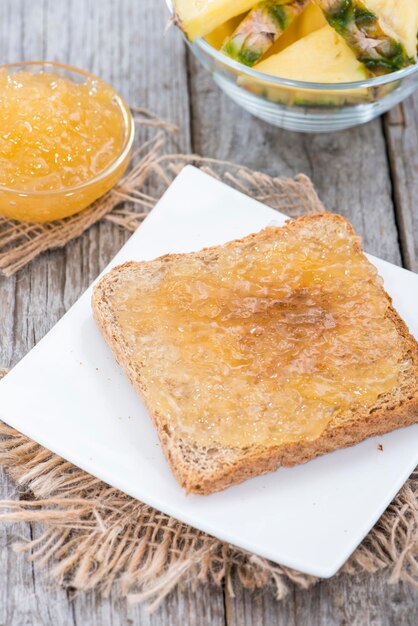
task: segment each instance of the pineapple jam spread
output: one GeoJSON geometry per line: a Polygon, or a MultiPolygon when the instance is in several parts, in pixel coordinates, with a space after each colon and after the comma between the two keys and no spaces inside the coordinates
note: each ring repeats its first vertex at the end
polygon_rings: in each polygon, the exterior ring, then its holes
{"type": "Polygon", "coordinates": [[[95,77],[84,77],[84,82],[76,82],[58,73],[21,70],[10,73],[4,67],[0,72],[0,187],[7,188],[7,196],[0,195],[0,213],[21,219],[45,220],[58,218],[80,210],[109,190],[126,167],[127,161],[117,172],[116,180],[113,172],[79,195],[73,194],[65,200],[64,196],[73,188],[87,183],[105,171],[120,155],[123,147],[125,122],[119,105],[115,98],[116,92],[109,86],[95,77]],[[34,197],[29,203],[12,196],[13,189],[22,194],[52,192],[53,197],[49,202],[47,196],[42,196],[42,210],[40,214],[34,197]],[[61,191],[64,199],[56,199],[61,191]]]}
{"type": "Polygon", "coordinates": [[[402,356],[395,324],[386,315],[389,304],[376,271],[361,252],[357,237],[348,236],[345,222],[337,239],[325,243],[311,235],[302,240],[297,228],[275,228],[264,231],[265,237],[253,243],[249,237],[238,244],[218,248],[212,253],[182,255],[164,264],[157,281],[132,281],[130,289],[120,288],[113,296],[125,338],[134,348],[134,356],[141,364],[141,379],[146,389],[145,396],[172,427],[192,441],[208,446],[218,443],[231,446],[271,445],[318,438],[335,415],[349,409],[362,409],[374,405],[381,394],[389,392],[397,384],[402,356]]]}

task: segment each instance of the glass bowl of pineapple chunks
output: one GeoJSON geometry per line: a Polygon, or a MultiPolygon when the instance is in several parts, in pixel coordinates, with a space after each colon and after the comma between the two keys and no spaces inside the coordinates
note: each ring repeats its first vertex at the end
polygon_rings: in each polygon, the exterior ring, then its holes
{"type": "Polygon", "coordinates": [[[418,24],[418,0],[263,0],[167,0],[174,22],[180,29],[194,54],[224,92],[250,113],[278,127],[300,132],[326,132],[344,129],[367,122],[387,111],[410,95],[418,86],[417,42],[418,24]]]}

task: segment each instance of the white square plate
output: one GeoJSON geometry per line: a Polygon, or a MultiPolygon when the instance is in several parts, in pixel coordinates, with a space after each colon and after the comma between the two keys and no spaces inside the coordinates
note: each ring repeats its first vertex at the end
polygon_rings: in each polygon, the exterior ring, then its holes
{"type": "MultiPolygon", "coordinates": [[[[186,496],[173,478],[159,445],[158,438],[145,408],[114,359],[93,321],[90,304],[91,287],[50,332],[0,383],[0,418],[47,448],[122,491],[210,534],[287,566],[314,575],[329,577],[337,571],[377,520],[418,462],[418,425],[319,458],[307,464],[255,478],[211,496],[186,496]],[[385,451],[377,450],[380,442],[385,451]]],[[[282,224],[286,217],[188,166],[180,174],[143,224],[114,259],[109,267],[132,259],[147,260],[168,252],[186,252],[221,243],[259,230],[272,222],[282,224]]],[[[373,258],[397,309],[418,338],[418,275],[373,258]]]]}

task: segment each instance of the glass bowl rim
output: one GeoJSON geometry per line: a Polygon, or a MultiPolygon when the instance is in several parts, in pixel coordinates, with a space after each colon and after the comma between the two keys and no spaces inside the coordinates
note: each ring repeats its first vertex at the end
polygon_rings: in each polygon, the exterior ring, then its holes
{"type": "Polygon", "coordinates": [[[114,87],[96,75],[83,69],[64,63],[49,61],[22,61],[4,64],[0,64],[0,71],[19,68],[34,67],[49,68],[71,72],[77,75],[99,81],[109,87],[114,93],[115,98],[122,115],[124,138],[122,145],[118,154],[106,167],[95,176],[77,185],[62,188],[57,190],[29,191],[17,188],[11,188],[6,186],[0,185],[0,192],[4,192],[17,195],[23,197],[70,196],[91,186],[102,180],[113,173],[125,160],[128,156],[132,148],[135,134],[135,127],[133,117],[128,105],[122,97],[114,87]]]}
{"type": "MultiPolygon", "coordinates": [[[[278,86],[283,86],[295,88],[323,91],[339,91],[377,87],[406,78],[418,71],[418,60],[415,64],[391,73],[358,81],[334,83],[328,83],[301,81],[283,78],[259,71],[238,62],[230,58],[213,47],[203,38],[199,38],[192,42],[188,41],[183,32],[182,34],[188,45],[192,48],[195,46],[224,65],[232,69],[259,81],[266,82],[278,86]]],[[[172,0],[165,0],[171,14],[173,16],[173,4],[172,0]]]]}

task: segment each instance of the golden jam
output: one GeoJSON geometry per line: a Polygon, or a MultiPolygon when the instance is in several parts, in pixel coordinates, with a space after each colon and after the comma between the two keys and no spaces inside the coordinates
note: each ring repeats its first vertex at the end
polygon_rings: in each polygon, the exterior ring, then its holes
{"type": "Polygon", "coordinates": [[[332,418],[348,409],[359,409],[374,405],[379,396],[390,391],[397,382],[401,358],[398,337],[394,324],[387,315],[388,304],[375,269],[361,253],[356,239],[343,226],[337,238],[328,246],[310,234],[302,243],[298,229],[289,227],[266,230],[264,239],[255,243],[248,239],[233,247],[220,248],[200,258],[197,254],[181,256],[166,263],[156,281],[132,280],[130,288],[116,289],[113,299],[125,337],[141,362],[141,379],[146,389],[146,397],[176,432],[199,444],[240,446],[280,444],[318,438],[332,418]]]}
{"type": "Polygon", "coordinates": [[[59,218],[82,209],[109,190],[127,167],[127,160],[114,171],[104,175],[97,183],[93,181],[108,169],[122,153],[126,137],[126,122],[115,92],[110,86],[96,78],[82,75],[82,82],[76,82],[57,72],[35,72],[28,70],[21,70],[11,73],[4,67],[0,72],[0,214],[27,220],[43,221],[59,218]],[[79,186],[81,190],[73,192],[79,186]],[[8,193],[2,193],[4,187],[8,193]]]}

